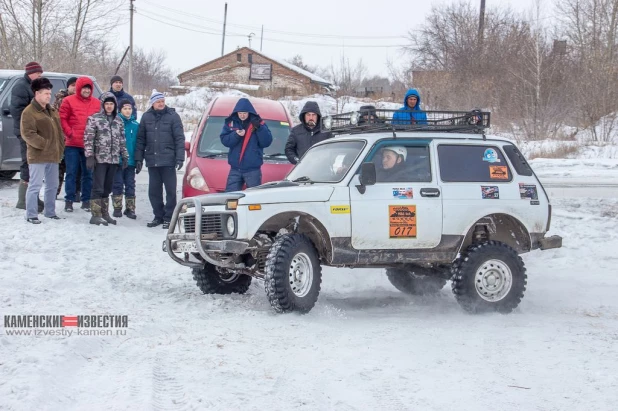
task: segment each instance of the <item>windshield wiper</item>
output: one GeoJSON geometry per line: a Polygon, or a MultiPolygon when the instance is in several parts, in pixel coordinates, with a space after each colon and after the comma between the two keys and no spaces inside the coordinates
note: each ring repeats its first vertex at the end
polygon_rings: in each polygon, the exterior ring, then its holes
{"type": "Polygon", "coordinates": [[[274,153],[272,154],[267,154],[262,157],[266,158],[282,157],[286,157],[285,153],[274,153]]]}
{"type": "Polygon", "coordinates": [[[228,154],[224,152],[220,152],[222,153],[214,153],[206,154],[199,157],[206,158],[211,158],[226,157],[228,154]]]}
{"type": "Polygon", "coordinates": [[[303,176],[296,179],[292,180],[292,182],[306,182],[311,184],[315,183],[307,176],[303,176]]]}

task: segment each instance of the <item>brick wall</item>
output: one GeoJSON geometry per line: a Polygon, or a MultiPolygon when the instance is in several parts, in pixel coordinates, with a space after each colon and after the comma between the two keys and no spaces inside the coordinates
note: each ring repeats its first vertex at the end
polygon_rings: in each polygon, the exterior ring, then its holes
{"type": "Polygon", "coordinates": [[[242,84],[259,85],[261,90],[280,91],[285,89],[290,94],[299,94],[303,95],[320,92],[322,87],[311,83],[309,78],[275,62],[255,53],[250,49],[242,48],[219,59],[214,60],[179,76],[180,83],[184,86],[208,86],[214,82],[237,83],[242,84]],[[272,80],[261,80],[249,79],[250,69],[249,54],[252,54],[252,63],[272,64],[272,80]],[[239,63],[237,54],[241,55],[239,63]]]}

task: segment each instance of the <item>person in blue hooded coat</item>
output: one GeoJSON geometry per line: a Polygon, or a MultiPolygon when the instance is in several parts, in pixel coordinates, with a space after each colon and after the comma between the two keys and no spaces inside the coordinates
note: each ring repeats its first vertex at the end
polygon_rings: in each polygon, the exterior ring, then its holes
{"type": "Polygon", "coordinates": [[[241,190],[244,183],[248,188],[260,185],[262,176],[261,169],[263,162],[263,150],[272,144],[272,134],[268,127],[257,113],[249,100],[242,97],[237,103],[232,113],[226,120],[220,136],[222,144],[229,148],[228,162],[231,167],[226,186],[226,192],[241,190]]]}
{"type": "Polygon", "coordinates": [[[420,110],[421,98],[419,93],[416,89],[412,88],[406,92],[404,99],[404,106],[394,113],[391,124],[395,125],[422,124],[427,124],[427,120],[426,113],[420,110]]]}

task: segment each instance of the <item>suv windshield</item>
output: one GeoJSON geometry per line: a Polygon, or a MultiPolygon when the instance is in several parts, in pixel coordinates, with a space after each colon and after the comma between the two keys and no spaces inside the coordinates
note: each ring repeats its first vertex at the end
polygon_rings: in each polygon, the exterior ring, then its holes
{"type": "Polygon", "coordinates": [[[7,83],[8,84],[9,79],[7,78],[0,78],[0,93],[4,88],[7,83]]]}
{"type": "MultiPolygon", "coordinates": [[[[208,118],[199,140],[197,153],[198,157],[220,156],[225,157],[230,150],[221,143],[220,135],[224,124],[225,117],[217,117],[213,116],[208,118]]],[[[272,144],[264,150],[264,157],[268,157],[279,160],[286,160],[284,152],[285,147],[290,131],[289,123],[271,120],[264,120],[266,124],[271,132],[273,139],[272,144]]]]}
{"type": "Polygon", "coordinates": [[[332,183],[341,181],[354,163],[365,145],[364,141],[339,141],[312,147],[286,177],[286,180],[302,182],[323,182],[332,183]]]}

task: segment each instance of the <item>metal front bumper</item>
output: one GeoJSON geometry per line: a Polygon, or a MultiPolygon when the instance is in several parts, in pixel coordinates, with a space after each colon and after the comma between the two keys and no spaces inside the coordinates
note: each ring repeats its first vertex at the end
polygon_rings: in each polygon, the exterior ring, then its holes
{"type": "Polygon", "coordinates": [[[174,261],[182,265],[194,267],[202,265],[202,263],[190,261],[189,256],[194,253],[198,253],[205,261],[216,266],[232,268],[236,265],[230,258],[224,261],[214,258],[210,254],[214,253],[243,254],[249,248],[249,243],[245,241],[235,240],[208,240],[208,234],[201,234],[202,208],[202,203],[196,198],[187,198],[178,202],[173,214],[167,234],[163,244],[163,251],[167,253],[174,261]],[[175,232],[182,206],[193,203],[195,208],[195,233],[179,233],[175,232]],[[181,258],[175,253],[184,253],[185,259],[181,258]]]}

